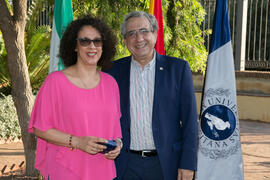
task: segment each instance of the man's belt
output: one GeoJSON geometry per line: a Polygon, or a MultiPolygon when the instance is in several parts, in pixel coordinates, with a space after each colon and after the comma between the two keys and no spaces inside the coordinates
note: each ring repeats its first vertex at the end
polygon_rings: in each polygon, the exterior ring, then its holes
{"type": "Polygon", "coordinates": [[[149,157],[156,156],[157,155],[157,151],[155,150],[144,150],[140,151],[136,150],[130,150],[130,153],[141,155],[143,157],[149,157]]]}

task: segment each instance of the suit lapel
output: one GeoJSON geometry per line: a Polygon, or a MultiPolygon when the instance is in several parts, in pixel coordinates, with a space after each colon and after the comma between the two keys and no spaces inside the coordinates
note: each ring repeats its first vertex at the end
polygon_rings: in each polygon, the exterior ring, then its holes
{"type": "Polygon", "coordinates": [[[159,96],[163,94],[161,93],[166,93],[164,92],[163,91],[164,87],[162,87],[163,85],[164,79],[166,75],[167,68],[166,59],[162,56],[160,54],[156,53],[156,57],[155,82],[154,93],[153,106],[152,119],[152,123],[155,123],[157,119],[156,115],[159,110],[158,106],[159,102],[159,96]]]}
{"type": "Polygon", "coordinates": [[[126,112],[126,114],[123,113],[122,115],[124,115],[127,117],[123,117],[127,120],[128,129],[130,126],[130,95],[129,97],[130,91],[130,72],[131,56],[129,56],[126,61],[123,61],[124,64],[121,67],[119,75],[119,80],[121,80],[122,81],[118,81],[119,89],[120,89],[121,101],[121,109],[124,111],[122,112],[126,112]]]}

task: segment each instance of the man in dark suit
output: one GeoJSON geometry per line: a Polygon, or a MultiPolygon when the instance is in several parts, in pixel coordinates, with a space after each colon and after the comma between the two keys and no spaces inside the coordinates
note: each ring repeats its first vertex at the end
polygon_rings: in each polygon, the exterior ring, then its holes
{"type": "Polygon", "coordinates": [[[122,115],[121,120],[121,124],[123,140],[123,147],[119,156],[116,160],[117,175],[117,179],[130,180],[192,180],[197,164],[198,126],[196,104],[191,72],[187,62],[177,58],[159,55],[154,49],[157,37],[158,24],[154,16],[144,12],[132,12],[127,15],[121,27],[121,32],[124,38],[124,43],[132,55],[121,59],[114,62],[112,68],[109,72],[116,80],[119,86],[120,92],[121,111],[122,115]]]}

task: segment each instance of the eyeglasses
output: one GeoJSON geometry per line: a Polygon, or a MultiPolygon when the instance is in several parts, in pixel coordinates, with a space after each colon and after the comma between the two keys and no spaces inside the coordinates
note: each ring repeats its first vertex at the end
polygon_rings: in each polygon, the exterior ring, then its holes
{"type": "Polygon", "coordinates": [[[89,46],[93,41],[94,46],[97,47],[101,47],[102,45],[102,40],[101,38],[97,38],[92,40],[88,38],[84,37],[86,38],[79,38],[75,39],[78,40],[80,45],[84,47],[85,47],[89,46]]]}
{"type": "Polygon", "coordinates": [[[143,29],[136,30],[132,30],[127,32],[125,36],[127,38],[133,38],[137,37],[137,35],[138,33],[143,36],[147,36],[149,33],[151,31],[145,28],[141,28],[143,29]]]}

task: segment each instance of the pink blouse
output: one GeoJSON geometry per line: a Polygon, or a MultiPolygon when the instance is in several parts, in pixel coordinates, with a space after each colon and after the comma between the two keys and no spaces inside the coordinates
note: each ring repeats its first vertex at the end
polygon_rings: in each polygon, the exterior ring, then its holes
{"type": "MultiPolygon", "coordinates": [[[[95,136],[104,138],[109,140],[119,138],[121,138],[120,117],[121,117],[119,97],[119,90],[116,81],[109,75],[100,71],[100,82],[94,89],[86,89],[80,88],[71,83],[61,70],[50,74],[44,82],[37,96],[29,124],[29,132],[33,133],[33,127],[43,131],[53,128],[76,136],[95,136]]],[[[116,176],[114,161],[106,159],[103,154],[92,155],[79,150],[70,151],[68,147],[54,145],[38,138],[35,167],[40,170],[43,176],[45,177],[58,171],[56,166],[60,165],[63,169],[72,174],[79,179],[86,180],[94,179],[111,180],[116,176]]],[[[66,173],[64,172],[56,172],[59,173],[66,173]]]]}

